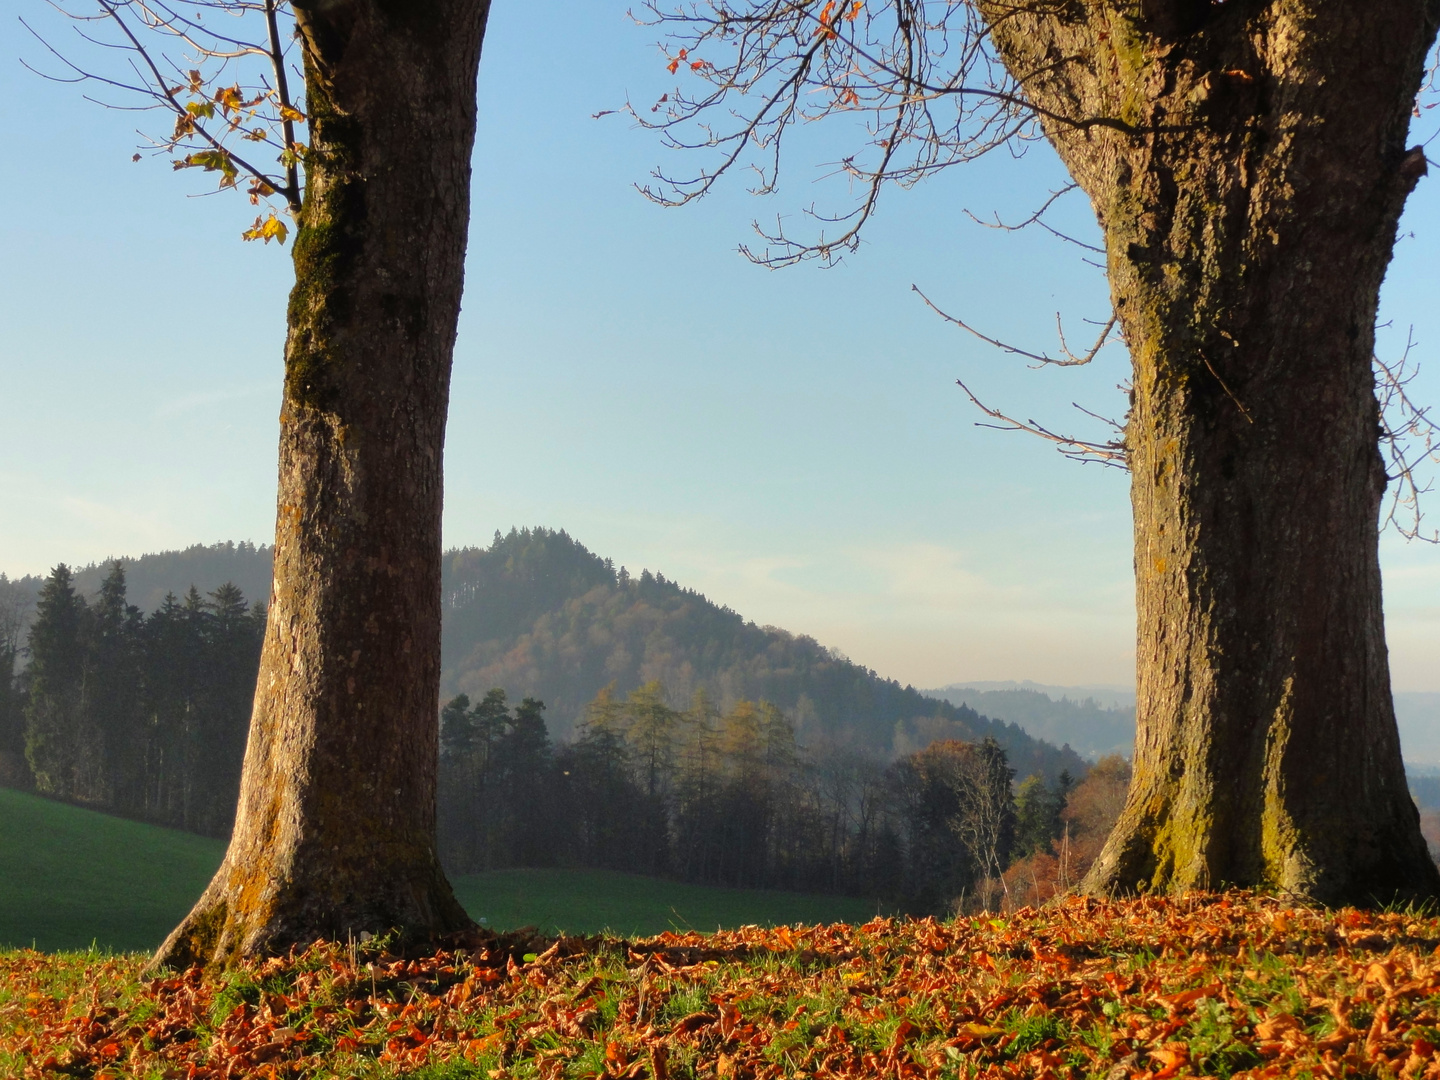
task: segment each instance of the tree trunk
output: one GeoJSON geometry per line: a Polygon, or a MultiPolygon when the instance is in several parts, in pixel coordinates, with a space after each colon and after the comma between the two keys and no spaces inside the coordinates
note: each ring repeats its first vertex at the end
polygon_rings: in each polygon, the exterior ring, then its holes
{"type": "Polygon", "coordinates": [[[477,70],[489,0],[294,0],[304,57],[312,146],[306,161],[307,189],[293,253],[297,279],[290,300],[281,432],[274,584],[234,829],[222,866],[194,909],[158,950],[155,964],[219,963],[367,930],[420,938],[470,926],[439,865],[435,845],[443,437],[467,232],[477,70]]]}
{"type": "Polygon", "coordinates": [[[1289,891],[1328,903],[1372,903],[1440,894],[1405,779],[1391,697],[1381,604],[1377,525],[1385,485],[1371,366],[1378,295],[1405,199],[1424,170],[1424,155],[1404,147],[1409,119],[1440,12],[1438,0],[1227,0],[1146,0],[1141,13],[1115,2],[1015,7],[982,2],[997,48],[1041,111],[1047,134],[1094,206],[1106,239],[1113,302],[1133,361],[1132,405],[1126,432],[1134,507],[1138,629],[1136,769],[1124,813],[1084,886],[1094,892],[1167,891],[1237,885],[1289,891]]]}

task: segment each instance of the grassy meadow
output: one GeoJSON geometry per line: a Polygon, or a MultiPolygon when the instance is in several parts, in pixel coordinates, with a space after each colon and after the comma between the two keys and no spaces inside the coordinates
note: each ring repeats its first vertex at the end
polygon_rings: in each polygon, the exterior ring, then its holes
{"type": "MultiPolygon", "coordinates": [[[[46,951],[97,948],[119,952],[152,950],[184,915],[218,866],[225,845],[219,841],[130,821],[0,788],[0,947],[33,947],[46,951]]],[[[742,926],[862,921],[875,914],[875,905],[854,899],[751,890],[710,888],[604,871],[564,870],[511,870],[455,877],[456,892],[470,914],[497,931],[533,926],[543,933],[591,934],[608,931],[621,936],[646,936],[669,930],[717,930],[742,926]]]]}
{"type": "Polygon", "coordinates": [[[154,827],[0,788],[0,946],[33,946],[44,951],[83,949],[92,944],[115,951],[152,950],[183,916],[206,885],[224,853],[222,842],[178,831],[154,827]]]}

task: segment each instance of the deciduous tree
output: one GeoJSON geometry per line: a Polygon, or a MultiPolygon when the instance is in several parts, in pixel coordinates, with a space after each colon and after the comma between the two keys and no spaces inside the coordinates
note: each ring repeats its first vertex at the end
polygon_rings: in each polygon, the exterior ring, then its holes
{"type": "MultiPolygon", "coordinates": [[[[200,0],[99,0],[95,14],[133,61],[132,72],[102,81],[143,95],[176,124],[156,144],[180,165],[218,173],[222,187],[246,182],[257,203],[274,198],[294,217],[294,283],[287,314],[274,581],[235,827],[223,863],[201,900],[157,952],[157,963],[220,962],[363,931],[429,935],[470,926],[442,871],[435,850],[435,791],[440,643],[440,532],[443,438],[469,216],[470,161],[476,121],[476,78],[489,0],[200,0]],[[216,79],[255,59],[269,69],[230,86],[216,79]],[[293,92],[292,52],[303,70],[303,96],[293,92]],[[195,54],[214,61],[187,71],[195,54]]],[[[254,238],[284,240],[288,228],[273,213],[249,231],[254,238]]]]}
{"type": "Polygon", "coordinates": [[[967,0],[704,0],[683,10],[652,9],[675,34],[670,69],[689,79],[652,117],[674,143],[720,151],[696,176],[657,187],[656,196],[679,203],[707,192],[722,172],[757,149],[762,191],[773,188],[780,143],[790,125],[823,115],[869,115],[871,139],[842,162],[864,194],[834,233],[807,240],[780,233],[758,258],[775,264],[850,250],[885,181],[908,183],[1016,140],[1043,134],[1089,199],[1102,232],[1114,317],[1133,361],[1130,410],[1120,440],[1067,446],[1126,463],[1131,473],[1138,625],[1138,742],[1129,801],[1086,886],[1103,893],[1241,885],[1281,889],[1335,903],[1440,895],[1440,882],[1406,789],[1389,686],[1376,527],[1387,482],[1372,364],[1377,299],[1407,196],[1428,168],[1424,150],[1406,139],[1440,16],[1440,0],[967,0]]]}

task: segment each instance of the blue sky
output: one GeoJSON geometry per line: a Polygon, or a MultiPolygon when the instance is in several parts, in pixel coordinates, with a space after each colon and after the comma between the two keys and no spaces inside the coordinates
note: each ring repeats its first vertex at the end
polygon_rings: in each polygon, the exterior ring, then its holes
{"type": "MultiPolygon", "coordinates": [[[[908,192],[890,191],[862,249],[838,269],[759,270],[735,253],[754,219],[791,215],[836,190],[828,168],[839,133],[803,132],[777,197],[750,197],[739,175],[703,204],[665,211],[634,192],[655,165],[686,166],[620,114],[591,120],[592,113],[654,98],[672,85],[650,31],[628,21],[625,3],[497,0],[485,46],[466,301],[457,346],[447,456],[446,543],[479,544],[515,524],[559,527],[631,569],[656,569],[759,621],[810,634],[884,674],[923,686],[977,678],[1125,684],[1133,677],[1133,602],[1127,478],[1118,471],[1069,463],[1037,441],[978,428],[957,376],[998,404],[1055,425],[1093,431],[1070,402],[1117,415],[1126,363],[1119,349],[1088,369],[1033,371],[941,322],[911,293],[911,284],[995,335],[1053,349],[1056,311],[1072,325],[1105,315],[1105,282],[1068,247],[1037,233],[1005,234],[975,226],[962,210],[1022,217],[1065,178],[1046,147],[957,169],[908,192]]],[[[268,541],[273,528],[274,468],[288,252],[237,240],[255,212],[235,195],[192,197],[206,187],[155,159],[132,164],[137,117],[87,104],[75,87],[43,82],[17,63],[42,51],[13,19],[0,25],[0,438],[0,571],[15,574],[221,539],[268,541]]],[[[1381,348],[1394,354],[1412,323],[1427,367],[1415,392],[1440,403],[1440,177],[1430,176],[1413,196],[1385,294],[1381,348]]],[[[1393,673],[1398,688],[1440,691],[1440,550],[1387,537],[1383,543],[1393,673]]],[[[1094,231],[1084,201],[1072,195],[1063,219],[1094,231]]],[[[25,0],[27,20],[54,26],[44,4],[25,0]]]]}

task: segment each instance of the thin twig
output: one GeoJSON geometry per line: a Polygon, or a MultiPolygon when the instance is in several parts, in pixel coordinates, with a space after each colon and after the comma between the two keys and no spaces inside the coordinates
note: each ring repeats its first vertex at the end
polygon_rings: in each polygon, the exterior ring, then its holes
{"type": "Polygon", "coordinates": [[[1419,373],[1419,365],[1411,362],[1410,356],[1415,344],[1412,327],[1399,361],[1388,365],[1377,356],[1373,358],[1382,450],[1386,457],[1390,496],[1386,512],[1380,523],[1381,529],[1392,527],[1404,538],[1440,544],[1440,530],[1423,531],[1423,497],[1433,490],[1435,481],[1421,478],[1417,472],[1423,467],[1440,468],[1440,428],[1430,417],[1430,406],[1417,406],[1409,396],[1408,386],[1419,373]]]}
{"type": "Polygon", "coordinates": [[[956,383],[979,410],[1001,423],[997,424],[977,423],[976,426],[992,428],[997,430],[1025,432],[1056,444],[1059,451],[1066,456],[1081,462],[1098,461],[1106,465],[1123,469],[1127,467],[1127,458],[1124,443],[1116,441],[1101,443],[1084,440],[1058,434],[1033,420],[1021,421],[983,403],[962,380],[957,379],[956,383]]]}
{"type": "Polygon", "coordinates": [[[1035,353],[984,334],[957,317],[942,310],[917,286],[912,283],[912,289],[928,307],[943,319],[963,329],[977,338],[1007,353],[1022,356],[1037,362],[1032,367],[1049,366],[1069,367],[1089,364],[1110,341],[1110,335],[1117,321],[1113,313],[1103,326],[1101,333],[1092,347],[1082,355],[1074,355],[1066,346],[1061,318],[1057,312],[1056,317],[1063,358],[1052,357],[1044,353],[1035,353]]]}

